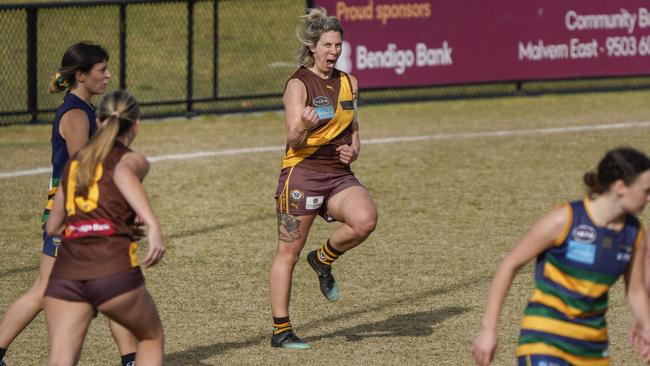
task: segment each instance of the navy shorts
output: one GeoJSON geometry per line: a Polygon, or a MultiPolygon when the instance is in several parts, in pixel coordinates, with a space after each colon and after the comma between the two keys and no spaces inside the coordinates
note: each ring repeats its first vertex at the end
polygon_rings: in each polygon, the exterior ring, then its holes
{"type": "Polygon", "coordinates": [[[518,357],[518,366],[571,366],[571,364],[563,359],[552,356],[546,355],[528,355],[518,357]]]}
{"type": "Polygon", "coordinates": [[[89,303],[96,309],[102,304],[122,294],[129,292],[138,288],[144,284],[144,277],[139,266],[127,270],[96,279],[88,280],[75,280],[59,278],[50,278],[44,295],[51,297],[68,301],[83,302],[89,303]]]}
{"type": "Polygon", "coordinates": [[[60,237],[52,236],[47,235],[46,230],[45,223],[43,226],[43,246],[42,253],[51,257],[57,257],[58,249],[60,245],[61,241],[60,237]]]}
{"type": "Polygon", "coordinates": [[[312,170],[296,166],[292,168],[286,168],[281,171],[275,197],[276,197],[276,210],[278,214],[283,213],[287,213],[293,216],[312,215],[319,214],[328,221],[333,221],[327,214],[327,205],[328,199],[337,193],[347,188],[354,186],[363,186],[358,180],[352,172],[331,173],[312,170]]]}

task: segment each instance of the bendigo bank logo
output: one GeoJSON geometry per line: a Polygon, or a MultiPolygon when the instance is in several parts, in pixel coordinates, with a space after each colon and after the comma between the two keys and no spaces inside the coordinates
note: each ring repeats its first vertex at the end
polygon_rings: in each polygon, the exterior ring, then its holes
{"type": "Polygon", "coordinates": [[[417,38],[413,39],[409,36],[398,36],[405,31],[401,30],[404,25],[411,29],[408,23],[419,24],[423,22],[431,21],[433,11],[432,1],[412,0],[399,1],[395,0],[337,0],[335,4],[336,17],[342,22],[364,28],[371,36],[359,40],[352,39],[343,42],[341,53],[336,66],[339,70],[350,73],[366,70],[376,70],[385,74],[382,69],[391,70],[398,76],[403,75],[410,68],[426,68],[453,65],[453,49],[447,39],[437,36],[438,40],[432,40],[428,36],[415,32],[417,38]],[[379,34],[390,34],[389,38],[379,36],[379,34]]]}
{"type": "Polygon", "coordinates": [[[407,68],[416,67],[425,67],[448,66],[453,64],[452,54],[453,48],[449,46],[448,41],[444,40],[439,48],[430,48],[425,42],[417,42],[414,49],[399,49],[395,43],[389,43],[384,50],[370,50],[364,45],[356,45],[356,70],[373,69],[393,69],[396,75],[403,75],[407,68]]]}
{"type": "Polygon", "coordinates": [[[97,220],[80,221],[68,224],[65,229],[63,237],[67,239],[73,239],[92,235],[97,236],[108,236],[114,234],[115,230],[112,222],[105,219],[95,219],[97,220]]]}

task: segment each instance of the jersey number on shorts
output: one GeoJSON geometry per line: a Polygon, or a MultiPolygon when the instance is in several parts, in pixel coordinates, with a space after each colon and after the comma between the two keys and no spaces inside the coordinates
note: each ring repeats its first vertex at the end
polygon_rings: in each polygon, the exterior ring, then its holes
{"type": "Polygon", "coordinates": [[[66,209],[68,216],[72,216],[76,214],[76,207],[85,212],[89,212],[97,208],[99,197],[99,186],[98,182],[102,176],[103,172],[103,167],[101,163],[97,165],[93,179],[91,183],[88,187],[88,193],[87,197],[79,196],[75,196],[76,186],[76,178],[79,164],[77,160],[73,160],[70,165],[66,196],[66,209]]]}

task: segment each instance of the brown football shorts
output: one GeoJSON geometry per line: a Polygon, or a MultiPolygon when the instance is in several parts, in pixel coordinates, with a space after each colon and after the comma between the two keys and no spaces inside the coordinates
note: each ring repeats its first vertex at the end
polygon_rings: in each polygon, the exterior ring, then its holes
{"type": "Polygon", "coordinates": [[[318,214],[328,221],[333,221],[333,219],[327,215],[327,205],[328,199],[344,189],[354,186],[363,186],[352,172],[347,172],[333,173],[316,171],[295,166],[291,168],[285,168],[281,172],[276,193],[276,210],[278,214],[285,213],[295,216],[318,214]]]}
{"type": "Polygon", "coordinates": [[[60,278],[50,278],[45,292],[45,296],[71,301],[89,303],[96,309],[102,304],[120,295],[136,289],[144,284],[144,278],[139,266],[127,270],[96,279],[88,280],[75,280],[60,278]]]}

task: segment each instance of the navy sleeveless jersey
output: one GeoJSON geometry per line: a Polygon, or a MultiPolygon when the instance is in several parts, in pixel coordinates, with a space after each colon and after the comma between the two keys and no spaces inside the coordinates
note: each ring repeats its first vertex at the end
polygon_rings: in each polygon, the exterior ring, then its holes
{"type": "Polygon", "coordinates": [[[64,102],[58,107],[52,126],[51,145],[51,150],[52,174],[49,187],[48,196],[48,201],[41,221],[46,222],[52,205],[52,200],[56,192],[64,168],[69,158],[66,142],[59,134],[59,128],[61,117],[67,112],[73,109],[81,109],[87,114],[89,126],[89,138],[96,132],[97,126],[95,121],[96,117],[94,108],[73,93],[67,92],[64,98],[64,102]]]}

